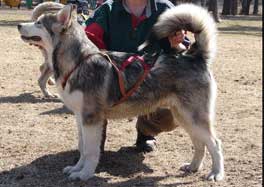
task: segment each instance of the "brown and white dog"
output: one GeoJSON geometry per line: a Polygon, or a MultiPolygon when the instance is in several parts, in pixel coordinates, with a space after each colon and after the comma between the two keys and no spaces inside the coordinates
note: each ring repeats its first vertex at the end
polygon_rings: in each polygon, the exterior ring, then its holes
{"type": "MultiPolygon", "coordinates": [[[[222,180],[224,176],[224,161],[220,141],[216,136],[214,128],[214,121],[216,93],[216,84],[213,76],[208,66],[213,60],[216,50],[216,26],[208,12],[202,8],[191,4],[185,4],[165,11],[159,18],[152,31],[151,37],[141,48],[149,47],[160,39],[167,37],[171,32],[183,29],[194,33],[195,41],[186,52],[180,54],[176,53],[160,53],[154,58],[144,57],[146,62],[155,61],[154,65],[150,70],[148,74],[137,90],[123,102],[116,105],[120,99],[121,93],[116,71],[113,65],[86,36],[82,27],[77,23],[73,6],[69,5],[64,6],[58,13],[41,15],[35,22],[18,24],[18,29],[22,38],[25,42],[39,46],[46,52],[48,67],[53,71],[58,91],[65,105],[75,113],[79,134],[79,144],[80,158],[76,165],[66,167],[63,172],[68,174],[70,179],[77,179],[86,180],[92,177],[98,164],[104,123],[105,119],[127,118],[152,112],[161,107],[169,108],[178,124],[184,128],[191,138],[194,148],[194,156],[191,163],[183,166],[182,170],[195,172],[201,168],[207,147],[212,159],[212,168],[207,178],[211,180],[222,180]]],[[[118,63],[131,54],[114,52],[105,52],[118,63]]],[[[121,72],[125,82],[133,82],[134,74],[132,70],[130,73],[121,72]]]]}

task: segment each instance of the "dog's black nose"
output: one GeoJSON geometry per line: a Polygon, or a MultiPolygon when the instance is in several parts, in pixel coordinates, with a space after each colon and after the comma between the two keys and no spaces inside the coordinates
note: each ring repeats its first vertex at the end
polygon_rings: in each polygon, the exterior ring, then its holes
{"type": "Polygon", "coordinates": [[[17,26],[18,30],[20,30],[22,26],[19,24],[17,26]]]}

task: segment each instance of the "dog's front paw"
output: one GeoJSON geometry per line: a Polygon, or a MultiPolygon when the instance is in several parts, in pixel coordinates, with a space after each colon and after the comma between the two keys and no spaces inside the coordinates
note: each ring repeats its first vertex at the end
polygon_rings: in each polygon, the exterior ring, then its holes
{"type": "Polygon", "coordinates": [[[45,98],[54,98],[54,95],[48,91],[46,90],[42,92],[44,93],[43,94],[45,98]]]}
{"type": "Polygon", "coordinates": [[[48,92],[44,94],[45,98],[51,99],[55,99],[60,97],[59,96],[58,94],[53,94],[49,92],[48,92]]]}
{"type": "Polygon", "coordinates": [[[207,180],[212,181],[220,181],[224,179],[224,172],[222,171],[212,171],[206,178],[207,180]]]}
{"type": "Polygon", "coordinates": [[[92,173],[92,174],[88,172],[89,173],[81,171],[79,172],[72,172],[68,178],[70,179],[68,180],[77,180],[86,181],[95,175],[92,173]]]}
{"type": "Polygon", "coordinates": [[[68,166],[64,168],[63,171],[64,174],[70,174],[72,169],[74,166],[68,166]]]}
{"type": "Polygon", "coordinates": [[[188,163],[185,163],[181,168],[180,166],[180,170],[185,172],[188,173],[193,173],[198,171],[200,169],[196,167],[195,168],[192,164],[188,163]]]}
{"type": "Polygon", "coordinates": [[[68,166],[63,169],[63,173],[66,174],[70,175],[70,174],[74,172],[78,172],[82,169],[81,168],[77,163],[75,166],[68,166]]]}
{"type": "Polygon", "coordinates": [[[52,94],[52,98],[57,99],[55,98],[60,98],[60,95],[58,94],[52,94]]]}

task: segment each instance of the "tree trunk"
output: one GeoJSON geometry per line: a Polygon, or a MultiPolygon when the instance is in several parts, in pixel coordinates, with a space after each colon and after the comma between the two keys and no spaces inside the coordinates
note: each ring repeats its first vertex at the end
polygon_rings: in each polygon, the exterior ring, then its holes
{"type": "Polygon", "coordinates": [[[229,0],[224,0],[222,14],[225,15],[230,15],[231,11],[230,12],[231,8],[231,1],[229,0]]]}
{"type": "Polygon", "coordinates": [[[247,2],[247,0],[241,0],[241,4],[242,8],[240,14],[243,14],[241,15],[245,14],[247,2]]]}
{"type": "Polygon", "coordinates": [[[192,0],[191,2],[195,4],[199,4],[198,3],[199,0],[192,0]]]}
{"type": "Polygon", "coordinates": [[[224,0],[223,8],[222,13],[224,15],[237,15],[238,11],[238,0],[224,0]]]}
{"type": "Polygon", "coordinates": [[[204,7],[206,6],[206,0],[201,0],[201,6],[204,7]]]}
{"type": "Polygon", "coordinates": [[[232,1],[231,4],[231,14],[233,15],[237,15],[238,11],[238,0],[230,0],[232,1]]]}
{"type": "Polygon", "coordinates": [[[208,10],[213,12],[213,16],[216,22],[220,22],[220,20],[218,10],[218,1],[216,0],[209,0],[208,9],[208,10]]]}
{"type": "Polygon", "coordinates": [[[258,8],[259,2],[260,1],[256,0],[254,2],[254,7],[253,14],[256,15],[258,14],[258,8]]]}
{"type": "Polygon", "coordinates": [[[250,8],[251,0],[248,0],[247,2],[246,11],[246,15],[249,15],[250,8]]]}
{"type": "Polygon", "coordinates": [[[250,6],[251,0],[242,0],[242,7],[241,14],[245,15],[249,15],[250,6]]]}

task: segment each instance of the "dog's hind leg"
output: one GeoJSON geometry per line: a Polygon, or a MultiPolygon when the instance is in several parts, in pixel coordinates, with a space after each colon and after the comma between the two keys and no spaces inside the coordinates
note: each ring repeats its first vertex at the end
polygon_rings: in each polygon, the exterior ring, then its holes
{"type": "Polygon", "coordinates": [[[69,179],[74,180],[79,179],[84,181],[89,179],[89,178],[93,177],[94,173],[99,161],[100,153],[100,147],[102,140],[103,130],[105,122],[104,120],[100,120],[96,122],[91,124],[87,124],[83,122],[81,127],[82,135],[82,144],[81,155],[79,160],[76,165],[72,168],[69,177],[69,179]],[[74,171],[73,168],[79,170],[74,171]]]}
{"type": "Polygon", "coordinates": [[[210,119],[210,115],[206,112],[202,112],[203,109],[200,108],[197,112],[189,112],[185,111],[180,113],[176,110],[174,110],[175,117],[180,121],[180,123],[190,136],[194,145],[195,150],[193,159],[191,163],[182,167],[181,169],[190,172],[190,171],[195,172],[201,168],[202,162],[204,157],[205,147],[206,146],[212,158],[212,170],[206,179],[210,180],[214,180],[218,181],[224,179],[224,164],[221,146],[219,141],[216,137],[214,129],[212,125],[212,120],[210,119]]]}
{"type": "Polygon", "coordinates": [[[202,137],[203,141],[204,141],[209,152],[212,158],[212,169],[208,176],[207,177],[208,180],[213,180],[218,181],[223,180],[224,176],[224,160],[222,152],[221,142],[216,136],[214,132],[213,127],[210,128],[212,129],[202,129],[202,130],[204,133],[204,137],[202,137]]]}
{"type": "Polygon", "coordinates": [[[194,155],[191,163],[189,165],[188,163],[183,166],[180,168],[182,171],[189,172],[195,172],[201,169],[203,160],[205,155],[205,144],[198,139],[193,136],[191,136],[191,139],[194,146],[194,155]]]}
{"type": "Polygon", "coordinates": [[[205,155],[205,143],[203,143],[200,139],[193,135],[193,130],[190,118],[187,112],[182,111],[181,113],[177,108],[172,108],[172,110],[175,120],[179,124],[185,129],[190,136],[191,139],[194,147],[194,155],[191,163],[187,163],[183,165],[180,169],[186,172],[197,172],[200,168],[201,170],[203,160],[205,155]]]}
{"type": "Polygon", "coordinates": [[[53,71],[49,68],[48,63],[45,62],[40,66],[40,70],[41,74],[38,80],[38,83],[41,90],[44,96],[49,98],[50,97],[56,97],[55,95],[51,94],[48,90],[46,86],[47,82],[52,85],[55,82],[49,78],[53,75],[53,71]]]}
{"type": "Polygon", "coordinates": [[[196,123],[192,124],[192,129],[188,129],[187,131],[191,137],[192,140],[194,144],[194,147],[195,151],[193,159],[190,165],[184,166],[187,170],[187,172],[189,168],[192,172],[199,168],[202,162],[204,153],[204,145],[206,146],[212,158],[212,170],[208,176],[207,179],[209,180],[213,180],[218,181],[223,179],[224,177],[224,164],[221,146],[220,141],[216,137],[213,127],[208,124],[200,124],[196,120],[196,123]]]}

